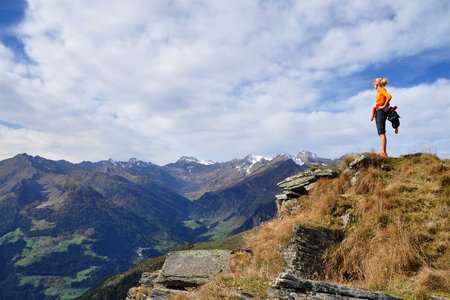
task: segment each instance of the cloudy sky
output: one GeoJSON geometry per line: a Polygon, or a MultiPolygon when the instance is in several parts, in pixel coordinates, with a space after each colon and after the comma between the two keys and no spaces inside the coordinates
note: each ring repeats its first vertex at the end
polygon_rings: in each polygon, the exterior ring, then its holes
{"type": "Polygon", "coordinates": [[[388,152],[392,156],[422,151],[435,153],[442,157],[450,158],[450,5],[450,0],[426,0],[369,1],[355,0],[301,0],[171,1],[122,0],[2,0],[0,6],[0,160],[22,153],[72,161],[136,158],[160,164],[176,161],[182,154],[219,162],[251,154],[270,156],[283,152],[294,154],[304,149],[325,157],[336,158],[346,153],[379,150],[379,142],[374,123],[369,120],[376,93],[371,84],[375,77],[387,77],[391,81],[387,87],[401,116],[400,134],[394,136],[392,127],[388,131],[388,152]]]}

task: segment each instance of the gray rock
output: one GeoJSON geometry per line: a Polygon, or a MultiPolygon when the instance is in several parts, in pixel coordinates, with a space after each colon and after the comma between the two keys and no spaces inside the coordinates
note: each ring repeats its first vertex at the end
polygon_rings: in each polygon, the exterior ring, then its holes
{"type": "Polygon", "coordinates": [[[287,200],[288,198],[287,194],[285,193],[281,193],[283,194],[279,194],[275,195],[275,198],[278,200],[287,200]]]}
{"type": "Polygon", "coordinates": [[[151,272],[143,272],[139,281],[140,286],[145,287],[153,288],[154,286],[154,281],[159,277],[160,273],[160,271],[149,273],[151,272]]]}
{"type": "Polygon", "coordinates": [[[286,191],[293,192],[301,195],[306,194],[309,189],[311,189],[313,183],[317,181],[320,178],[334,178],[339,176],[339,170],[332,168],[322,168],[324,169],[308,170],[306,171],[287,178],[281,182],[277,184],[280,188],[282,188],[286,191]]]}
{"type": "Polygon", "coordinates": [[[360,171],[358,171],[360,170],[356,171],[354,175],[352,177],[350,181],[351,185],[354,186],[357,184],[361,177],[361,175],[362,175],[360,171]]]}
{"type": "Polygon", "coordinates": [[[218,274],[231,272],[229,264],[231,258],[230,251],[224,250],[188,250],[169,253],[161,270],[161,273],[156,282],[168,288],[176,288],[193,287],[201,285],[209,281],[211,277],[218,274]]]}
{"type": "Polygon", "coordinates": [[[189,293],[186,291],[180,290],[176,290],[164,288],[154,288],[154,289],[150,291],[148,300],[149,299],[154,300],[168,300],[171,295],[182,294],[182,295],[186,295],[189,293]]]}
{"type": "MultiPolygon", "coordinates": [[[[283,200],[295,199],[302,195],[300,194],[292,191],[286,190],[282,192],[284,193],[274,196],[278,199],[283,200]]],[[[306,191],[306,186],[305,189],[306,191]]]]}
{"type": "Polygon", "coordinates": [[[284,200],[276,199],[277,211],[278,217],[281,217],[285,215],[295,214],[296,213],[298,209],[297,209],[296,205],[298,202],[298,198],[294,198],[292,199],[284,200]]]}
{"type": "Polygon", "coordinates": [[[242,291],[238,291],[235,293],[235,297],[243,300],[248,299],[255,299],[256,297],[255,295],[242,291]]]}
{"type": "Polygon", "coordinates": [[[272,286],[269,290],[269,298],[273,299],[347,299],[356,300],[360,299],[375,300],[399,300],[399,299],[383,293],[374,292],[353,288],[331,284],[321,281],[310,280],[296,277],[286,273],[281,273],[277,279],[273,282],[272,286]]]}
{"type": "Polygon", "coordinates": [[[306,190],[305,191],[304,186],[308,185],[314,181],[317,180],[315,176],[309,175],[311,171],[308,171],[289,177],[277,185],[285,190],[292,191],[301,194],[305,194],[306,190]]]}
{"type": "Polygon", "coordinates": [[[355,173],[358,170],[362,167],[366,167],[370,165],[372,162],[372,160],[368,153],[364,153],[360,155],[349,164],[349,166],[345,169],[344,173],[348,175],[355,173]]]}
{"type": "Polygon", "coordinates": [[[285,190],[281,194],[274,196],[276,197],[277,211],[281,217],[285,211],[286,212],[290,210],[285,208],[288,201],[294,200],[298,198],[302,195],[307,194],[315,185],[318,179],[323,178],[334,178],[339,176],[339,170],[332,168],[319,168],[321,169],[309,170],[287,178],[281,182],[277,184],[277,185],[285,190]]]}
{"type": "Polygon", "coordinates": [[[336,234],[330,231],[299,226],[295,228],[293,237],[289,242],[287,247],[282,252],[283,257],[287,265],[286,266],[285,271],[296,276],[311,279],[319,279],[323,278],[324,267],[322,256],[324,252],[328,247],[337,243],[338,242],[338,238],[336,234]]]}
{"type": "Polygon", "coordinates": [[[243,253],[247,253],[252,254],[253,252],[253,251],[252,247],[244,247],[242,248],[238,248],[234,249],[229,253],[232,254],[243,253]]]}
{"type": "Polygon", "coordinates": [[[345,228],[347,227],[352,220],[351,214],[349,213],[346,214],[342,216],[341,215],[342,223],[342,227],[345,228]]]}

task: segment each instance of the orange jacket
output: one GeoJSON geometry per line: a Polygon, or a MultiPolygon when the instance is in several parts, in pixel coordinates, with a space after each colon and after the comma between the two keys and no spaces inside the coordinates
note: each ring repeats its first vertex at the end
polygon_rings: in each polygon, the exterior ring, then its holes
{"type": "Polygon", "coordinates": [[[392,96],[388,93],[386,89],[382,87],[380,87],[377,93],[376,98],[376,106],[382,106],[387,102],[385,101],[389,102],[392,98],[392,96]]]}

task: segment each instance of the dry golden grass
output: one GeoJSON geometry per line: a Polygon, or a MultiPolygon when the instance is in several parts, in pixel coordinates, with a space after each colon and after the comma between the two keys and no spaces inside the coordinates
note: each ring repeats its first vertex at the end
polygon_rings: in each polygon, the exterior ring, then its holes
{"type": "Polygon", "coordinates": [[[441,291],[450,290],[450,270],[440,270],[434,269],[427,267],[423,267],[417,275],[416,278],[419,284],[425,289],[431,291],[441,291]]]}
{"type": "Polygon", "coordinates": [[[261,298],[267,298],[267,290],[270,284],[270,281],[264,280],[258,277],[252,277],[230,274],[228,275],[218,276],[218,277],[186,295],[173,295],[168,299],[175,300],[213,300],[228,299],[226,300],[243,299],[238,295],[241,291],[255,295],[261,298]]]}
{"type": "MultiPolygon", "coordinates": [[[[344,231],[346,236],[339,246],[329,250],[327,254],[328,275],[331,279],[373,289],[391,290],[397,286],[400,279],[406,277],[413,277],[431,266],[435,269],[432,273],[428,272],[420,276],[413,282],[414,288],[417,292],[414,297],[432,292],[437,288],[423,282],[437,282],[442,285],[440,280],[433,281],[431,275],[441,274],[439,278],[444,278],[442,274],[450,274],[450,257],[449,186],[447,179],[449,172],[449,162],[440,160],[432,155],[414,155],[397,159],[390,159],[379,162],[377,167],[370,167],[365,170],[362,179],[347,192],[359,202],[349,210],[358,211],[358,221],[344,231]]],[[[450,294],[448,284],[440,289],[450,294]]]]}
{"type": "MultiPolygon", "coordinates": [[[[207,297],[190,299],[234,299],[236,290],[241,286],[238,280],[250,282],[260,287],[274,279],[282,269],[283,263],[280,250],[293,234],[293,229],[299,225],[337,230],[342,230],[344,237],[342,242],[328,250],[325,255],[327,280],[369,289],[382,290],[407,299],[429,299],[433,292],[442,297],[450,297],[450,162],[428,154],[417,154],[397,158],[384,159],[372,154],[373,164],[361,170],[362,176],[355,186],[350,186],[350,177],[343,174],[335,180],[320,180],[308,195],[300,197],[296,205],[296,213],[264,223],[243,238],[253,250],[253,255],[239,254],[232,261],[233,274],[226,277],[220,277],[200,289],[198,295],[207,297]],[[342,221],[344,215],[351,216],[351,221],[344,229],[342,221]]],[[[352,159],[346,159],[339,167],[343,170],[352,159]]]]}
{"type": "MultiPolygon", "coordinates": [[[[429,279],[437,274],[442,278],[450,273],[450,221],[449,216],[450,196],[450,163],[428,154],[421,154],[392,159],[383,159],[372,155],[374,164],[362,170],[362,176],[355,186],[349,186],[350,178],[343,174],[336,180],[324,180],[318,183],[308,196],[302,198],[299,205],[299,215],[289,217],[291,221],[303,225],[336,229],[342,226],[341,216],[348,214],[352,215],[354,221],[344,229],[345,238],[339,245],[330,249],[326,254],[327,276],[329,280],[377,290],[391,290],[395,292],[401,278],[412,278],[412,289],[416,291],[412,298],[438,290],[429,284],[436,281],[439,286],[442,281],[429,279]],[[417,276],[426,270],[431,267],[434,271],[417,276]]],[[[439,291],[450,293],[448,285],[444,285],[439,291]]],[[[343,170],[350,160],[340,165],[343,170]]]]}
{"type": "Polygon", "coordinates": [[[375,230],[367,230],[367,228],[356,228],[357,232],[352,232],[335,250],[328,254],[327,260],[328,264],[328,277],[341,282],[350,282],[354,281],[367,288],[379,290],[385,290],[396,283],[397,277],[401,275],[406,275],[422,263],[419,252],[411,243],[407,234],[399,224],[391,224],[386,227],[375,230]]]}
{"type": "Polygon", "coordinates": [[[152,288],[144,287],[134,287],[130,289],[128,293],[134,297],[134,299],[145,299],[148,294],[150,293],[151,289],[152,288]]]}

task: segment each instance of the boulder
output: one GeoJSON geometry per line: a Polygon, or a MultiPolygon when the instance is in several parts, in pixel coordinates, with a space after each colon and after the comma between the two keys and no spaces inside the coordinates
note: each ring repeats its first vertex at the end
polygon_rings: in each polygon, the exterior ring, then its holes
{"type": "Polygon", "coordinates": [[[325,267],[323,261],[322,256],[325,250],[339,241],[338,235],[332,231],[321,229],[302,227],[304,226],[297,226],[294,230],[294,237],[288,242],[288,246],[281,252],[286,263],[285,271],[295,276],[311,279],[322,279],[325,267]]]}
{"type": "Polygon", "coordinates": [[[327,168],[320,168],[313,170],[308,170],[292,176],[287,178],[281,182],[277,184],[284,191],[280,194],[275,196],[276,198],[277,207],[278,211],[281,215],[284,210],[284,207],[288,202],[308,193],[315,185],[317,180],[321,178],[334,178],[338,177],[340,173],[338,169],[329,167],[327,168]]]}
{"type": "Polygon", "coordinates": [[[280,188],[283,188],[286,192],[287,195],[289,192],[302,195],[307,193],[314,185],[315,182],[320,178],[335,178],[339,176],[339,170],[334,168],[319,168],[321,169],[310,170],[297,174],[287,178],[281,182],[277,184],[280,188]]]}
{"type": "Polygon", "coordinates": [[[317,281],[306,279],[296,277],[286,273],[281,273],[278,277],[272,284],[271,288],[269,290],[269,299],[288,299],[297,300],[304,299],[325,300],[338,299],[357,300],[361,299],[372,300],[401,300],[386,294],[382,293],[367,291],[360,289],[330,284],[322,281],[317,281]]]}
{"type": "Polygon", "coordinates": [[[157,283],[167,288],[173,288],[182,289],[188,287],[194,287],[204,284],[209,281],[211,277],[220,274],[231,272],[230,266],[229,265],[231,257],[230,251],[224,250],[188,250],[169,253],[162,268],[159,276],[156,280],[157,283]]]}

